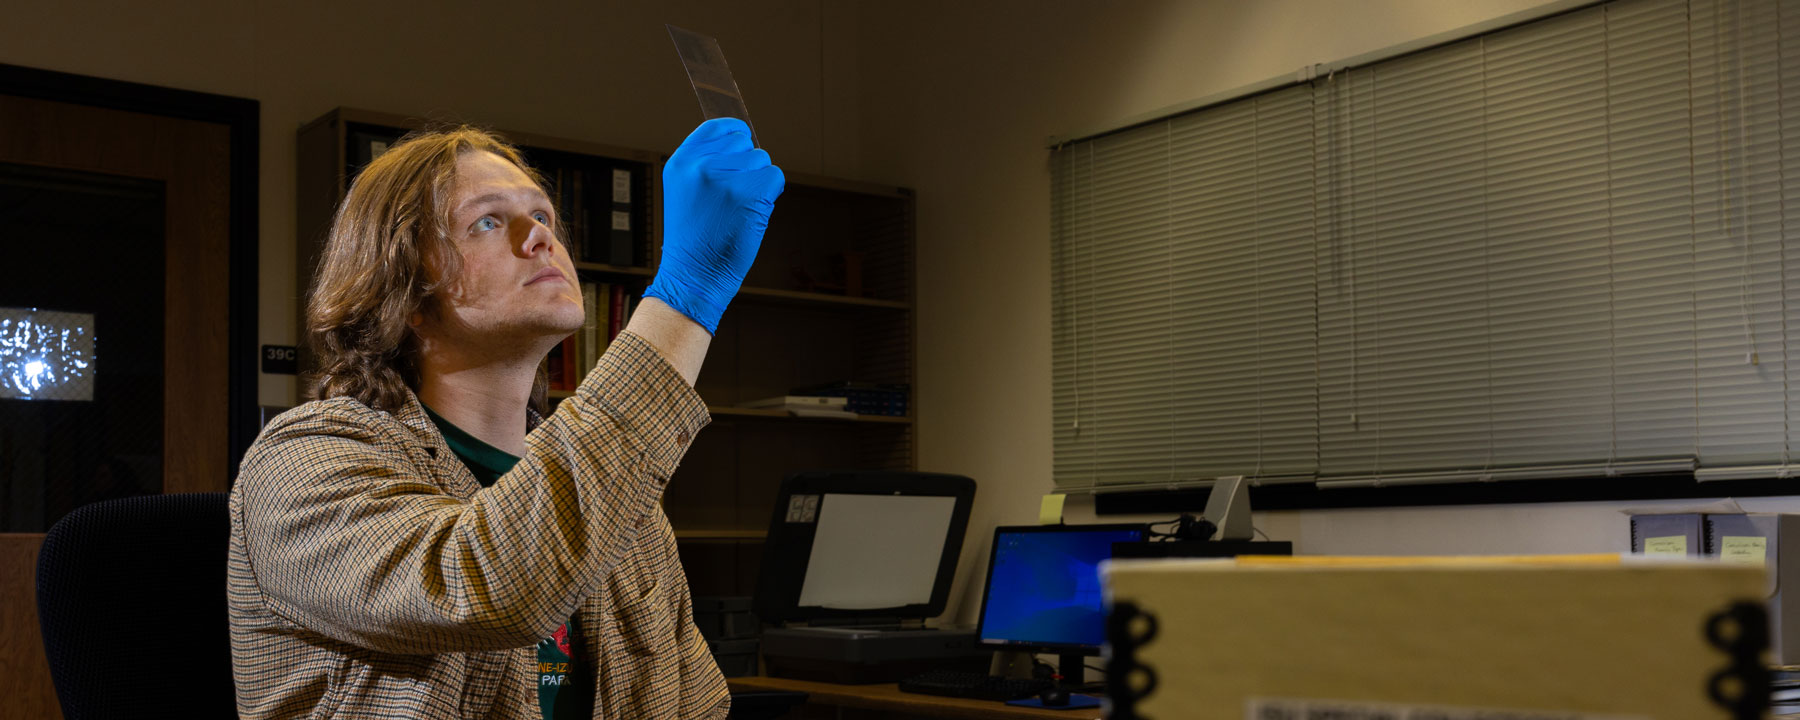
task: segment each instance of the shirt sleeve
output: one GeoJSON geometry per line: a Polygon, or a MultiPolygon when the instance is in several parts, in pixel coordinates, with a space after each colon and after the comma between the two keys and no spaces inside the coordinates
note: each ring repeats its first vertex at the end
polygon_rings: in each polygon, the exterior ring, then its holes
{"type": "Polygon", "coordinates": [[[528,646],[552,632],[631,546],[694,436],[710,420],[703,401],[654,349],[635,335],[621,333],[576,392],[526,438],[527,453],[511,471],[467,500],[447,494],[428,473],[434,462],[391,418],[345,397],[314,404],[312,411],[286,414],[266,429],[247,455],[231,500],[234,530],[242,533],[250,570],[272,614],[306,629],[377,652],[420,654],[492,650],[528,646]]]}

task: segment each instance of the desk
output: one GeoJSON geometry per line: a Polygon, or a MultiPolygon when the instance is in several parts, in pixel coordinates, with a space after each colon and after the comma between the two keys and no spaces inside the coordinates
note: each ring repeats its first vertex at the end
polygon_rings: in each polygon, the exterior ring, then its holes
{"type": "MultiPolygon", "coordinates": [[[[783,678],[757,677],[728,678],[730,689],[734,692],[782,690],[810,693],[808,706],[824,705],[875,711],[882,715],[906,717],[959,718],[982,720],[993,718],[1056,718],[1062,720],[1099,720],[1102,716],[1099,707],[1070,710],[1051,710],[1011,706],[995,701],[984,701],[900,692],[896,683],[865,685],[849,685],[783,678]]],[[[817,713],[802,713],[801,717],[815,717],[817,713]]]]}

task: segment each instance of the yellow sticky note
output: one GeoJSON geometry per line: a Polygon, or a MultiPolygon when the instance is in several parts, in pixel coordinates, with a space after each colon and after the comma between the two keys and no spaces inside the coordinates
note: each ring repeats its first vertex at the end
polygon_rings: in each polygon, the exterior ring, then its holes
{"type": "Polygon", "coordinates": [[[1722,562],[1752,565],[1763,565],[1766,560],[1766,538],[1759,536],[1725,536],[1721,538],[1719,555],[1722,562]]]}
{"type": "Polygon", "coordinates": [[[1052,525],[1061,523],[1066,496],[1062,494],[1046,494],[1042,499],[1040,506],[1039,520],[1040,524],[1052,525]]]}
{"type": "Polygon", "coordinates": [[[1686,536],[1676,536],[1654,537],[1645,539],[1643,554],[1651,556],[1663,555],[1668,556],[1686,556],[1688,552],[1686,536]]]}

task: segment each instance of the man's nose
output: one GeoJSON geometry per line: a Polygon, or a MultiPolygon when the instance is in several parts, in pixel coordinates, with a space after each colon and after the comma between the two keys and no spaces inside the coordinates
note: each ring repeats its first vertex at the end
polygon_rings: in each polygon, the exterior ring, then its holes
{"type": "Polygon", "coordinates": [[[555,238],[552,230],[534,219],[526,225],[528,229],[517,245],[523,257],[530,257],[540,252],[554,253],[555,243],[555,238]]]}

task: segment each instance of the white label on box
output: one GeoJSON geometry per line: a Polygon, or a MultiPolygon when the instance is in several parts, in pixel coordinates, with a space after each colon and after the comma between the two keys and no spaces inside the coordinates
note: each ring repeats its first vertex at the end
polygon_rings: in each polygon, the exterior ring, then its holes
{"type": "Polygon", "coordinates": [[[1767,539],[1760,536],[1723,536],[1720,542],[1719,557],[1722,562],[1751,565],[1765,565],[1767,539]]]}
{"type": "Polygon", "coordinates": [[[611,228],[614,230],[628,231],[631,229],[630,218],[630,213],[622,211],[613,211],[611,214],[611,228]]]}
{"type": "Polygon", "coordinates": [[[389,148],[389,143],[382,141],[370,141],[371,158],[377,158],[384,154],[389,148]]]}
{"type": "Polygon", "coordinates": [[[612,201],[616,203],[629,203],[631,199],[631,174],[629,170],[615,169],[612,172],[612,201]]]}
{"type": "Polygon", "coordinates": [[[1578,712],[1546,710],[1515,710],[1351,701],[1251,698],[1246,701],[1244,720],[1552,720],[1651,720],[1642,715],[1606,715],[1578,712]]]}
{"type": "Polygon", "coordinates": [[[1679,535],[1677,536],[1651,537],[1645,539],[1643,554],[1649,556],[1670,556],[1685,557],[1688,553],[1686,536],[1679,535]]]}

